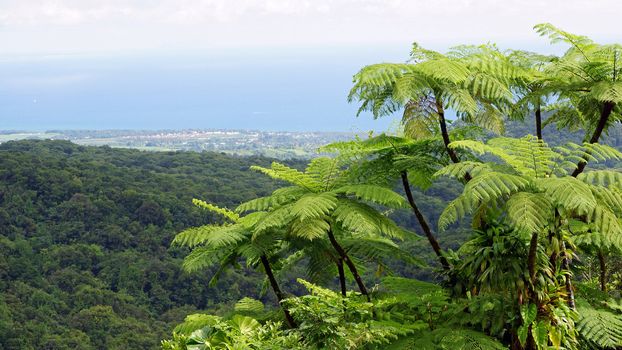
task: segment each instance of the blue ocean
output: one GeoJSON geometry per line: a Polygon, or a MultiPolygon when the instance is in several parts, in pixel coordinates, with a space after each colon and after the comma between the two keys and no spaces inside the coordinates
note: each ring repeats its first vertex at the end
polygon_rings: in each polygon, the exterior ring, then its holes
{"type": "Polygon", "coordinates": [[[288,50],[229,49],[195,52],[150,52],[91,55],[0,56],[0,130],[109,129],[235,129],[309,131],[346,131],[363,132],[370,130],[382,131],[395,125],[395,118],[374,119],[367,113],[356,118],[357,105],[347,103],[347,95],[352,83],[352,76],[364,65],[386,61],[404,61],[408,55],[407,47],[400,49],[359,48],[292,49],[288,50]]]}

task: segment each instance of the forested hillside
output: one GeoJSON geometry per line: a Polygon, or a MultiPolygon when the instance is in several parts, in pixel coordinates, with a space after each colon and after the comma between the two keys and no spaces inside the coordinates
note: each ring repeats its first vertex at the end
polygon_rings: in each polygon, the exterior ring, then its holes
{"type": "Polygon", "coordinates": [[[225,206],[232,206],[254,197],[268,194],[277,187],[275,182],[248,170],[251,164],[271,164],[269,159],[254,157],[234,157],[216,153],[173,152],[157,153],[101,147],[83,147],[64,141],[21,141],[0,144],[0,349],[154,349],[186,315],[196,309],[217,310],[247,295],[259,297],[261,277],[244,269],[227,273],[212,289],[207,285],[213,270],[190,275],[181,271],[181,258],[186,254],[184,249],[168,247],[174,235],[186,227],[221,221],[218,217],[195,208],[190,202],[194,196],[225,206]]]}

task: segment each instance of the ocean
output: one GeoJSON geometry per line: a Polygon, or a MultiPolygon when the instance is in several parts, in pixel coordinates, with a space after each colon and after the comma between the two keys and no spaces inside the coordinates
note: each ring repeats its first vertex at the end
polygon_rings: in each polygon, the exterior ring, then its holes
{"type": "Polygon", "coordinates": [[[0,56],[0,130],[105,129],[238,129],[304,131],[345,131],[364,132],[368,130],[382,131],[395,126],[396,116],[374,120],[368,112],[356,118],[357,105],[347,103],[347,95],[352,83],[352,77],[363,65],[385,61],[403,62],[408,57],[408,46],[400,49],[340,48],[273,50],[230,50],[189,52],[149,52],[94,55],[0,56]]]}

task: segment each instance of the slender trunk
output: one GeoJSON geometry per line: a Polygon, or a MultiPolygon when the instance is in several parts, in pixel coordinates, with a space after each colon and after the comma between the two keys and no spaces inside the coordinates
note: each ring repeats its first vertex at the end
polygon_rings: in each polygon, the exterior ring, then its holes
{"type": "Polygon", "coordinates": [[[535,113],[536,131],[536,135],[539,140],[543,140],[542,133],[542,127],[541,108],[539,98],[536,107],[535,113]]]}
{"type": "Polygon", "coordinates": [[[532,235],[529,248],[528,259],[528,270],[530,278],[531,283],[535,285],[536,275],[536,260],[538,240],[538,233],[534,232],[532,235]]]}
{"type": "Polygon", "coordinates": [[[601,251],[598,252],[598,257],[600,265],[600,279],[601,291],[606,292],[607,292],[607,274],[606,259],[604,253],[601,251]]]}
{"type": "Polygon", "coordinates": [[[459,163],[460,160],[454,150],[449,147],[450,142],[451,143],[448,132],[447,125],[445,118],[444,109],[441,101],[437,97],[436,102],[437,112],[439,119],[439,123],[444,144],[447,152],[450,158],[453,163],[459,163]]]}
{"type": "MultiPolygon", "coordinates": [[[[611,114],[616,103],[610,102],[605,102],[602,109],[600,118],[592,136],[589,141],[589,143],[597,143],[599,140],[611,114]]],[[[584,156],[582,160],[578,163],[577,167],[572,174],[573,177],[576,177],[583,172],[587,164],[587,156],[584,156]]]]}
{"type": "MultiPolygon", "coordinates": [[[[568,295],[568,305],[571,309],[575,310],[576,308],[574,292],[574,288],[573,288],[571,276],[567,275],[565,279],[565,285],[568,295]]],[[[562,264],[562,268],[570,274],[570,260],[566,248],[565,242],[562,240],[561,246],[563,254],[562,264]]]]}
{"type": "MultiPolygon", "coordinates": [[[[445,148],[448,155],[453,163],[459,163],[460,160],[455,151],[448,146],[451,142],[448,131],[447,127],[447,123],[445,117],[444,109],[441,101],[437,98],[435,98],[436,102],[437,112],[439,119],[439,123],[442,137],[445,148]]],[[[466,173],[464,176],[464,181],[469,182],[472,178],[470,174],[466,173]]]]}
{"type": "Polygon", "coordinates": [[[450,270],[450,265],[446,258],[442,255],[442,251],[438,242],[434,236],[432,231],[426,219],[423,214],[419,209],[415,201],[413,196],[408,178],[408,174],[404,170],[401,174],[402,182],[406,196],[411,207],[419,223],[431,246],[438,258],[444,270],[450,270]]]}
{"type": "Polygon", "coordinates": [[[348,255],[340,244],[336,240],[332,230],[328,230],[328,236],[330,241],[333,247],[337,252],[343,261],[348,267],[350,271],[354,277],[358,287],[361,293],[366,296],[367,300],[371,301],[370,297],[363,281],[355,265],[351,260],[348,255]]]}
{"type": "Polygon", "coordinates": [[[344,298],[346,295],[346,284],[345,273],[342,259],[338,259],[336,263],[338,271],[339,276],[339,280],[341,289],[341,293],[344,298]]]}
{"type": "Polygon", "coordinates": [[[290,328],[296,328],[297,324],[289,312],[289,310],[282,305],[281,306],[281,302],[284,298],[284,294],[282,292],[274,275],[270,264],[266,256],[262,255],[260,259],[265,271],[266,275],[267,275],[272,288],[275,294],[280,306],[284,313],[286,321],[290,328]]]}

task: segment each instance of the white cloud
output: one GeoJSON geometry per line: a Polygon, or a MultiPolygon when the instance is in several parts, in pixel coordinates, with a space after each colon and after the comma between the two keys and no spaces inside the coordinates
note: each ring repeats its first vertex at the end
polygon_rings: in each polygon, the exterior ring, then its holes
{"type": "Polygon", "coordinates": [[[613,28],[622,10],[622,2],[615,0],[334,0],[49,0],[0,0],[0,38],[4,51],[14,53],[103,51],[137,49],[188,49],[223,46],[287,46],[398,43],[408,43],[415,40],[434,45],[446,45],[470,41],[480,42],[488,40],[535,42],[539,40],[530,28],[538,22],[551,22],[571,31],[589,35],[598,39],[613,40],[620,33],[613,28]]]}

